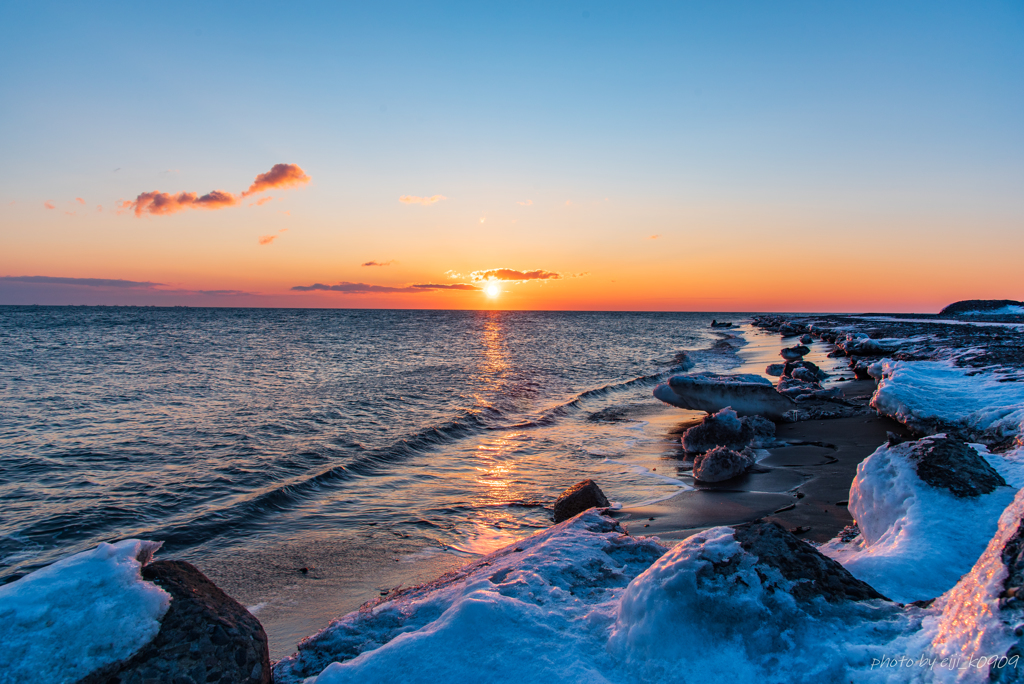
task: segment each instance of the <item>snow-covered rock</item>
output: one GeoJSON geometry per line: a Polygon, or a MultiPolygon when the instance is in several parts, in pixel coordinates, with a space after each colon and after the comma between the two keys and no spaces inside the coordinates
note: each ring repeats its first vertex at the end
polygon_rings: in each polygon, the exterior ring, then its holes
{"type": "Polygon", "coordinates": [[[710,451],[700,454],[695,457],[693,468],[693,476],[698,480],[711,483],[724,481],[738,476],[746,472],[753,463],[753,459],[744,454],[725,447],[716,447],[710,451]]]}
{"type": "Polygon", "coordinates": [[[155,637],[160,628],[160,620],[168,609],[170,598],[167,592],[141,578],[141,567],[150,560],[160,543],[136,540],[127,540],[112,544],[103,543],[94,549],[70,556],[8,584],[0,586],[0,682],[73,682],[102,667],[129,657],[155,637]]]}
{"type": "Polygon", "coordinates": [[[705,416],[701,423],[685,431],[680,441],[687,452],[696,453],[704,452],[719,446],[740,449],[747,446],[759,447],[774,440],[775,426],[771,421],[759,416],[739,417],[735,411],[728,407],[716,413],[705,416]]]}
{"type": "Polygon", "coordinates": [[[316,684],[347,682],[496,682],[559,681],[604,682],[618,668],[605,646],[621,593],[627,584],[667,550],[653,539],[629,537],[615,521],[591,510],[498,551],[429,584],[399,594],[380,604],[350,614],[300,643],[298,653],[277,663],[274,674],[277,684],[295,684],[315,675],[316,684]]]}
{"type": "Polygon", "coordinates": [[[793,402],[776,391],[769,380],[754,374],[732,375],[707,374],[679,375],[671,377],[668,383],[657,386],[654,391],[654,396],[667,403],[683,408],[714,413],[729,406],[741,416],[761,415],[773,419],[782,419],[785,413],[796,408],[793,402]]]}
{"type": "Polygon", "coordinates": [[[860,535],[847,543],[838,538],[821,547],[822,552],[839,561],[855,576],[867,582],[893,600],[908,602],[935,598],[952,587],[974,564],[995,532],[1000,514],[1013,498],[1015,493],[975,450],[962,442],[941,434],[916,441],[881,446],[859,465],[850,491],[849,508],[860,529],[860,535]]]}

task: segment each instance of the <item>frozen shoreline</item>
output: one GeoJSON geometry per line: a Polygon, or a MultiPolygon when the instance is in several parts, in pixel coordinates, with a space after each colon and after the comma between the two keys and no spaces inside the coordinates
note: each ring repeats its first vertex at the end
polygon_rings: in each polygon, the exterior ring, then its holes
{"type": "MultiPolygon", "coordinates": [[[[303,642],[298,653],[275,666],[276,682],[319,682],[452,679],[624,681],[990,681],[1024,676],[1015,629],[1024,617],[1015,589],[1024,583],[1023,496],[1017,490],[1024,482],[1024,382],[1024,367],[1014,356],[1022,335],[1015,325],[955,326],[967,334],[948,334],[941,322],[799,315],[760,322],[782,333],[810,334],[831,345],[854,374],[878,379],[870,407],[904,424],[911,431],[882,444],[857,467],[848,505],[861,526],[823,545],[820,550],[893,602],[861,593],[837,595],[815,584],[813,567],[831,567],[808,545],[769,523],[692,526],[685,539],[670,549],[654,538],[628,535],[618,523],[593,510],[508,546],[428,584],[393,593],[342,618],[303,642]],[[773,565],[750,534],[793,540],[801,551],[790,564],[773,565]],[[954,479],[947,481],[921,468],[937,446],[953,452],[954,479]]],[[[830,432],[828,419],[789,425],[830,432]]],[[[800,506],[769,518],[792,524],[800,506]]],[[[856,418],[836,420],[831,430],[849,430],[856,418]]],[[[15,595],[17,582],[2,588],[15,595]]],[[[11,609],[0,599],[0,615],[11,609]]]]}

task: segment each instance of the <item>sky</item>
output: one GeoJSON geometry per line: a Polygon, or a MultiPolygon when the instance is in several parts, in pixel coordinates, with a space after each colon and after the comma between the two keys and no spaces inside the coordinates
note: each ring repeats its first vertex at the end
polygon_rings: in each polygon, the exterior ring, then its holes
{"type": "Polygon", "coordinates": [[[4,3],[0,14],[0,304],[87,304],[395,308],[711,311],[934,311],[959,298],[1024,299],[1024,2],[1004,2],[363,3],[4,3]]]}

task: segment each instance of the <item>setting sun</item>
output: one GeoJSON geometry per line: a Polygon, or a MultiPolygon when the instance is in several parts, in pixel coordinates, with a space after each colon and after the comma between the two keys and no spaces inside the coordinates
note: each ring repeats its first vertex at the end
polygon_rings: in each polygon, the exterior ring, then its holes
{"type": "Polygon", "coordinates": [[[484,287],[484,292],[487,297],[491,298],[495,298],[499,296],[501,292],[500,286],[494,283],[490,283],[484,287]]]}

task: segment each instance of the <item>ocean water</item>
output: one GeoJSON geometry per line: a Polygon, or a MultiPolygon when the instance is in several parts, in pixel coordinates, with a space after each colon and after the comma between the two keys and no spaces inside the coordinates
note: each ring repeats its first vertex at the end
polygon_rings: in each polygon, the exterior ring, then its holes
{"type": "Polygon", "coordinates": [[[291,652],[297,640],[392,586],[423,581],[551,524],[548,507],[561,490],[588,476],[598,481],[611,500],[627,506],[668,497],[687,486],[686,466],[679,460],[678,429],[698,417],[653,400],[651,389],[688,361],[697,370],[725,371],[739,366],[742,340],[711,331],[708,324],[718,314],[215,309],[107,307],[0,307],[0,582],[99,543],[133,537],[165,541],[159,557],[188,559],[256,613],[269,631],[274,658],[291,652]]]}

